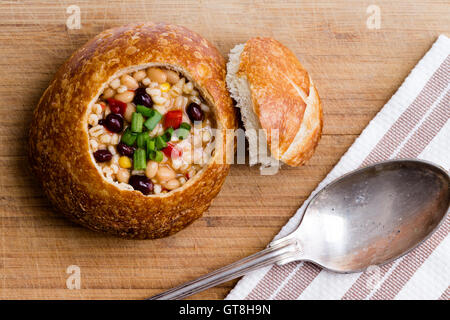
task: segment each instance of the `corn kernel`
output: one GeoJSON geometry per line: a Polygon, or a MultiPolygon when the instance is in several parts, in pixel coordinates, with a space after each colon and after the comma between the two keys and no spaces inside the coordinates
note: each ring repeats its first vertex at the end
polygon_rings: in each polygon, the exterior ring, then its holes
{"type": "Polygon", "coordinates": [[[131,165],[131,161],[127,156],[123,156],[119,158],[119,163],[120,167],[127,169],[131,167],[132,163],[131,165]]]}
{"type": "Polygon", "coordinates": [[[163,92],[168,92],[170,90],[171,86],[169,83],[165,82],[166,83],[162,83],[160,86],[160,90],[163,92]]]}

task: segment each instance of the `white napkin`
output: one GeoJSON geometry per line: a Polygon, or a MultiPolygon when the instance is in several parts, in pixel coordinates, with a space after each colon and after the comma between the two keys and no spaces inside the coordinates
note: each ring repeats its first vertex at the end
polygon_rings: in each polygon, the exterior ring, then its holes
{"type": "MultiPolygon", "coordinates": [[[[450,40],[445,36],[441,35],[428,52],[416,66],[395,94],[370,123],[333,169],[310,196],[308,200],[320,189],[338,177],[359,167],[384,160],[398,158],[417,158],[431,161],[449,170],[450,164],[450,40]]],[[[450,296],[450,217],[447,216],[446,221],[425,243],[400,259],[382,267],[355,274],[336,274],[321,269],[309,263],[292,263],[282,266],[267,267],[253,272],[243,277],[225,299],[443,299],[448,300],[450,296]]],[[[306,202],[283,228],[276,238],[289,234],[297,225],[303,213],[306,202]]]]}

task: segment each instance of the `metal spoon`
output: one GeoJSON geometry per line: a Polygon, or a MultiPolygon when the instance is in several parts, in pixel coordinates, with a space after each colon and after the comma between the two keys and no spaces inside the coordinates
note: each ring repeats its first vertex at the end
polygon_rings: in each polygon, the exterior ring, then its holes
{"type": "Polygon", "coordinates": [[[266,249],[225,267],[219,269],[197,279],[152,297],[149,299],[180,299],[227,281],[243,275],[250,271],[276,263],[280,265],[294,261],[309,261],[334,272],[346,273],[362,271],[372,265],[380,265],[393,261],[419,245],[433,233],[444,219],[450,203],[450,177],[445,170],[428,162],[416,160],[395,160],[376,164],[348,173],[325,187],[314,196],[306,208],[301,223],[296,230],[287,236],[270,243],[266,249]]]}

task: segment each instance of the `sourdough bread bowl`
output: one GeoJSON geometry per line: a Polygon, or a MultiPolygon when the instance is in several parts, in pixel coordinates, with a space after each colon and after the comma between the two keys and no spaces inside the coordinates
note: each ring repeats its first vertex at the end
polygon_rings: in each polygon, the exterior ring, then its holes
{"type": "MultiPolygon", "coordinates": [[[[224,163],[221,152],[213,152],[208,161],[197,168],[193,176],[177,176],[176,188],[170,187],[164,179],[157,195],[156,184],[146,177],[148,169],[134,170],[128,165],[143,159],[134,158],[138,149],[145,150],[142,154],[159,163],[159,169],[165,159],[172,160],[166,150],[168,144],[182,142],[180,136],[164,141],[154,131],[167,130],[168,111],[176,99],[170,98],[170,94],[178,90],[182,107],[173,111],[175,121],[184,121],[188,132],[193,124],[187,125],[190,115],[186,116],[187,103],[199,113],[200,105],[208,110],[213,126],[220,132],[226,129],[236,129],[236,121],[231,99],[226,88],[225,79],[226,71],[225,60],[213,45],[199,35],[183,27],[165,24],[146,23],[122,26],[102,32],[74,53],[60,69],[40,100],[34,113],[29,134],[29,156],[32,170],[42,185],[44,192],[58,210],[74,221],[91,229],[127,238],[147,239],[163,237],[178,232],[203,214],[219,191],[229,170],[229,165],[224,163]],[[166,148],[149,149],[149,141],[143,146],[127,146],[136,151],[128,160],[121,154],[114,155],[119,147],[110,141],[121,139],[127,129],[132,137],[145,133],[150,137],[148,141],[160,140],[166,148]],[[124,168],[128,168],[128,176],[135,171],[142,178],[134,189],[118,178],[120,172],[127,174],[124,168]],[[137,111],[137,105],[146,103],[142,96],[136,101],[138,89],[147,99],[151,90],[159,92],[155,97],[166,102],[157,105],[154,101],[137,111]],[[157,128],[150,124],[147,129],[142,125],[143,113],[151,123],[157,113],[165,123],[157,128]],[[132,117],[123,110],[111,113],[116,104],[127,106],[134,111],[132,117]],[[147,83],[149,88],[140,89],[127,87],[128,81],[132,85],[147,83]],[[103,133],[100,138],[92,133],[94,127],[103,133]],[[111,132],[102,128],[101,122],[110,124],[111,132]],[[109,164],[118,157],[126,164],[113,164],[109,164]],[[124,94],[135,98],[131,101],[127,98],[117,102],[124,94]],[[147,77],[164,77],[159,83],[147,77]],[[116,95],[111,98],[103,98],[111,91],[116,95]],[[171,76],[178,77],[174,82],[168,81],[171,76]],[[117,130],[111,124],[122,125],[117,130]],[[139,189],[139,183],[144,183],[144,189],[139,189]],[[113,85],[119,78],[120,86],[113,85]]],[[[216,141],[216,150],[228,148],[231,141],[216,141]]]]}
{"type": "Polygon", "coordinates": [[[235,46],[230,52],[227,67],[227,84],[232,96],[238,104],[248,139],[256,131],[263,128],[272,159],[267,161],[261,155],[261,151],[250,153],[250,162],[267,164],[274,163],[270,160],[281,161],[291,166],[301,166],[311,157],[320,139],[323,125],[321,102],[316,88],[308,73],[293,53],[278,41],[270,38],[251,38],[246,43],[235,46]]]}

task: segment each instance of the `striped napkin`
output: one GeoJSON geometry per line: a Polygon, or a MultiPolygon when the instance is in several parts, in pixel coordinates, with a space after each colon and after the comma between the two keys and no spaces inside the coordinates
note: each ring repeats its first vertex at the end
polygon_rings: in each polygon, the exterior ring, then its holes
{"type": "MultiPolygon", "coordinates": [[[[371,268],[362,273],[348,274],[338,274],[326,271],[310,263],[295,262],[280,266],[267,267],[253,272],[243,277],[225,299],[441,299],[448,300],[450,296],[450,219],[448,215],[442,226],[422,245],[403,257],[387,265],[371,268]]],[[[334,168],[311,195],[309,199],[320,189],[338,177],[357,168],[388,159],[405,158],[417,158],[432,161],[449,171],[450,162],[450,39],[441,35],[426,55],[416,66],[395,94],[370,123],[334,168]]],[[[276,238],[289,234],[298,224],[308,200],[303,205],[283,228],[276,238]]]]}

